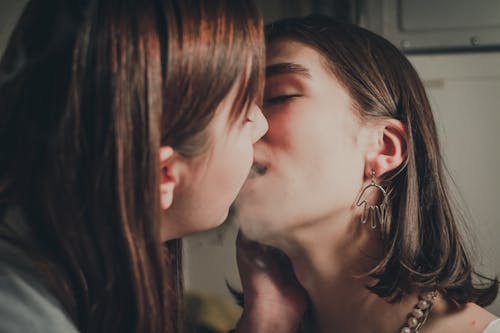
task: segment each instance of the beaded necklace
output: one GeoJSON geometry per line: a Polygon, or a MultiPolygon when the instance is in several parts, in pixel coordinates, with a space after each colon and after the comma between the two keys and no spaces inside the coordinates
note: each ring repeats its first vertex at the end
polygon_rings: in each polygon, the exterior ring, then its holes
{"type": "Polygon", "coordinates": [[[428,318],[434,301],[437,296],[437,291],[423,293],[419,295],[419,299],[417,303],[412,310],[408,315],[407,321],[401,329],[399,333],[419,333],[420,328],[424,325],[428,318]]]}

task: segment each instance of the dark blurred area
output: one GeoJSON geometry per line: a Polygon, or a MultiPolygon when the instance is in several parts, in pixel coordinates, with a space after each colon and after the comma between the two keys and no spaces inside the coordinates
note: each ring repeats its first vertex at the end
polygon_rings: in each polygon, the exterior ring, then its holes
{"type": "MultiPolygon", "coordinates": [[[[479,1],[461,0],[255,0],[263,15],[266,24],[283,18],[318,14],[327,15],[339,21],[357,24],[375,32],[383,36],[407,53],[439,53],[488,51],[500,49],[500,0],[483,0],[479,1]]],[[[9,36],[27,0],[0,0],[0,54],[2,54],[9,36]]]]}
{"type": "Polygon", "coordinates": [[[257,4],[263,13],[266,24],[282,18],[288,17],[301,16],[312,14],[321,14],[330,16],[340,21],[355,23],[357,22],[357,14],[360,3],[360,0],[311,0],[307,1],[301,0],[256,0],[257,4]]]}

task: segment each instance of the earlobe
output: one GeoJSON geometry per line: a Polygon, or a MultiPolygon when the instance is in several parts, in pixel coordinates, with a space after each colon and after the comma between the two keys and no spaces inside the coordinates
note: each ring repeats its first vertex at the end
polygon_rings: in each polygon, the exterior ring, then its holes
{"type": "Polygon", "coordinates": [[[165,210],[169,208],[172,205],[175,187],[178,181],[177,176],[175,172],[174,159],[174,151],[172,147],[168,146],[161,146],[160,149],[160,200],[161,208],[165,210]]]}
{"type": "Polygon", "coordinates": [[[365,173],[368,177],[371,173],[371,170],[375,171],[376,175],[380,176],[394,170],[403,164],[406,158],[407,150],[407,142],[408,138],[406,129],[402,122],[395,119],[388,119],[383,122],[381,127],[378,127],[377,138],[377,142],[374,153],[370,154],[371,157],[367,160],[365,173]]]}

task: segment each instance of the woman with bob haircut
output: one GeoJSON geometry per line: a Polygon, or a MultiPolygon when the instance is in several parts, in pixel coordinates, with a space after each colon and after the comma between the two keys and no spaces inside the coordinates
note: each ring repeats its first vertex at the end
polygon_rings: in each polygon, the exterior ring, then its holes
{"type": "MultiPolygon", "coordinates": [[[[246,237],[283,251],[290,260],[296,277],[304,291],[289,278],[275,279],[274,291],[295,289],[295,297],[282,300],[281,306],[297,310],[291,321],[298,326],[309,301],[308,332],[376,333],[459,333],[500,332],[500,321],[485,309],[497,296],[498,280],[485,278],[475,272],[458,227],[458,216],[450,201],[434,118],[422,83],[413,67],[399,50],[380,36],[354,25],[336,22],[327,17],[314,16],[281,20],[267,27],[267,67],[263,109],[270,129],[255,146],[255,159],[250,180],[246,182],[236,201],[236,217],[246,237]]],[[[244,263],[249,249],[254,251],[254,260],[262,270],[272,263],[269,255],[248,242],[240,242],[240,263],[244,263]]]]}
{"type": "MultiPolygon", "coordinates": [[[[225,219],[228,209],[248,175],[253,159],[253,145],[268,129],[259,107],[264,80],[264,37],[261,17],[252,1],[212,0],[32,0],[27,5],[12,35],[0,65],[0,331],[5,332],[180,332],[181,280],[181,236],[218,226],[225,219]]],[[[257,322],[244,321],[251,317],[247,311],[241,321],[248,332],[264,332],[257,322]]]]}

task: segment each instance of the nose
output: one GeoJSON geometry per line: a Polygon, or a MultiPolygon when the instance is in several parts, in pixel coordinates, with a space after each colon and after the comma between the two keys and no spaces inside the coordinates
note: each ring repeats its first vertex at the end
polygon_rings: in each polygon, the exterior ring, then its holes
{"type": "Polygon", "coordinates": [[[257,106],[255,106],[255,114],[254,123],[255,125],[253,135],[253,143],[256,143],[268,130],[268,124],[267,120],[264,116],[261,109],[257,106]]]}

